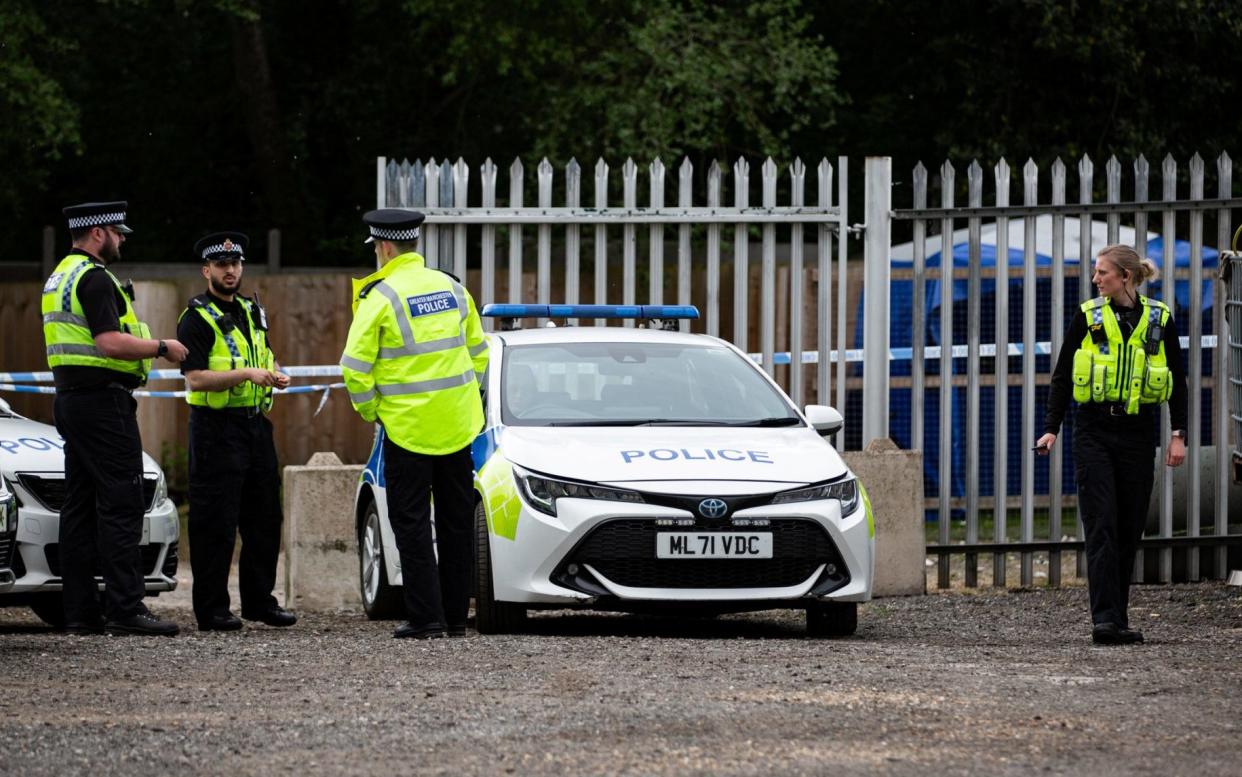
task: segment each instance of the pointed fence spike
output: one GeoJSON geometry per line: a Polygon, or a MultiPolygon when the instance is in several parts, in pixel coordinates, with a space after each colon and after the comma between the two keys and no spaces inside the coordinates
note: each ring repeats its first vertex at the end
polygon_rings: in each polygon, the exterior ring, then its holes
{"type": "Polygon", "coordinates": [[[511,174],[521,174],[524,168],[520,157],[516,157],[509,168],[511,174]]]}
{"type": "Polygon", "coordinates": [[[679,171],[682,176],[692,174],[694,166],[689,157],[683,157],[683,161],[679,167],[679,171]]]}
{"type": "Polygon", "coordinates": [[[762,173],[765,177],[772,176],[774,177],[777,173],[777,165],[771,156],[766,158],[766,159],[762,167],[762,173]]]}
{"type": "Polygon", "coordinates": [[[1200,154],[1196,151],[1193,155],[1190,161],[1190,169],[1193,173],[1196,169],[1202,173],[1204,166],[1204,161],[1200,154]]]}

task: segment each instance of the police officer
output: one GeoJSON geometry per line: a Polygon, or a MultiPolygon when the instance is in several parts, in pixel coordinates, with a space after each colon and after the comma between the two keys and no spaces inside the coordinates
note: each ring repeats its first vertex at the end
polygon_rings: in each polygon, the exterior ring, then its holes
{"type": "Polygon", "coordinates": [[[1082,304],[1070,325],[1053,374],[1045,419],[1045,433],[1037,442],[1036,451],[1045,456],[1055,443],[1071,397],[1078,403],[1074,444],[1079,513],[1084,525],[1093,641],[1098,644],[1130,644],[1144,641],[1141,631],[1129,628],[1128,598],[1134,558],[1143,531],[1154,479],[1155,435],[1158,405],[1169,401],[1171,433],[1165,456],[1166,466],[1178,467],[1184,459],[1187,422],[1187,390],[1177,329],[1166,304],[1138,294],[1137,285],[1159,277],[1156,266],[1127,245],[1111,245],[1098,252],[1093,280],[1102,296],[1082,304]]]}
{"type": "Polygon", "coordinates": [[[252,300],[240,294],[247,237],[234,231],[203,236],[194,247],[208,290],[190,300],[179,320],[178,336],[190,349],[190,355],[182,364],[190,407],[189,464],[189,530],[193,607],[200,632],[240,630],[242,623],[230,610],[228,580],[237,534],[241,534],[242,546],[239,562],[239,586],[242,618],[281,627],[294,625],[296,616],[279,606],[273,594],[283,517],[279,499],[280,480],[270,421],[265,415],[272,405],[273,389],[287,387],[290,377],[280,372],[270,347],[267,315],[256,298],[252,300]]]}
{"type": "Polygon", "coordinates": [[[132,231],[126,224],[126,201],[84,203],[65,208],[73,247],[45,283],[42,294],[42,317],[47,356],[55,381],[54,419],[63,440],[67,496],[60,514],[59,539],[66,631],[77,634],[101,633],[175,636],[177,624],[154,616],[143,604],[145,586],[140,547],[145,509],[142,448],[132,391],[145,383],[153,357],[163,357],[174,363],[184,360],[188,349],[176,340],[151,339],[147,326],[138,320],[132,304],[132,288],[123,286],[108,268],[120,259],[120,248],[132,231]],[[95,575],[98,569],[104,581],[102,616],[95,575]]]}
{"type": "Polygon", "coordinates": [[[386,208],[363,215],[381,269],[355,284],[354,316],[340,365],[353,406],[365,420],[382,423],[388,513],[398,547],[408,621],[395,630],[394,637],[424,639],[465,635],[472,562],[473,472],[470,445],[484,423],[480,389],[488,358],[487,344],[472,297],[454,276],[426,267],[424,258],[415,252],[422,213],[386,208]],[[432,541],[429,497],[434,495],[435,547],[432,541]]]}

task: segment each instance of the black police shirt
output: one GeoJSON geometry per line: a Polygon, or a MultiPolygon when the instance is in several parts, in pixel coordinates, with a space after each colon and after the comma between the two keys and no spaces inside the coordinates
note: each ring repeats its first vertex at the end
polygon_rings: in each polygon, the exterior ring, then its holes
{"type": "MultiPolygon", "coordinates": [[[[205,370],[209,368],[208,358],[215,340],[215,332],[199,311],[188,309],[178,323],[177,338],[190,352],[180,366],[182,374],[196,370],[205,370]]],[[[240,329],[247,342],[251,344],[249,329],[245,321],[245,311],[235,297],[233,301],[225,301],[209,291],[192,300],[210,301],[240,329]]],[[[208,307],[207,312],[214,314],[208,307]]]]}
{"type": "MultiPolygon", "coordinates": [[[[84,251],[76,250],[70,255],[82,255],[99,265],[84,272],[78,283],[76,294],[85,315],[91,335],[95,337],[103,333],[121,330],[120,315],[125,306],[124,294],[111,279],[98,258],[84,251]]],[[[114,384],[130,390],[136,388],[142,383],[137,375],[101,367],[74,365],[52,367],[55,389],[60,392],[104,388],[114,384]]]]}

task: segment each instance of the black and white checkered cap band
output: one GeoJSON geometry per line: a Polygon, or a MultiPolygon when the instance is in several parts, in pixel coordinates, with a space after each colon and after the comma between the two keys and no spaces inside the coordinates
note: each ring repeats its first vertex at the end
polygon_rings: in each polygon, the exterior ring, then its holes
{"type": "Polygon", "coordinates": [[[203,249],[201,253],[202,258],[206,259],[214,254],[225,253],[236,254],[240,256],[244,255],[240,246],[234,243],[227,246],[224,244],[218,244],[209,246],[203,249]]]}
{"type": "Polygon", "coordinates": [[[389,229],[373,226],[369,227],[371,238],[393,241],[408,241],[418,239],[420,232],[419,228],[405,229],[389,229]]]}
{"type": "Polygon", "coordinates": [[[124,223],[126,214],[123,212],[115,212],[113,213],[99,214],[72,218],[68,219],[68,225],[70,229],[80,229],[90,227],[124,223]]]}

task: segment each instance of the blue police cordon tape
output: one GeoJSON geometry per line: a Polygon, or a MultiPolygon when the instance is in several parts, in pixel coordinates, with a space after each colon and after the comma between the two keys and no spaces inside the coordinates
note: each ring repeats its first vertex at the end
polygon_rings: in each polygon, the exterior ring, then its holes
{"type": "MultiPolygon", "coordinates": [[[[35,394],[56,394],[53,386],[22,385],[32,383],[47,383],[53,380],[51,371],[41,372],[20,372],[0,373],[0,392],[35,394]]],[[[317,416],[326,403],[330,390],[345,388],[345,383],[335,383],[294,386],[284,389],[275,389],[275,393],[292,395],[322,392],[323,396],[315,412],[317,416]]],[[[282,371],[291,377],[339,377],[342,371],[338,365],[285,367],[282,371]]],[[[137,397],[184,399],[187,392],[183,390],[163,391],[140,389],[132,393],[137,397]]],[[[183,376],[178,369],[151,370],[148,380],[183,380],[183,376]]]]}
{"type": "MultiPolygon", "coordinates": [[[[0,372],[0,391],[11,391],[21,393],[54,393],[54,389],[32,386],[18,386],[13,384],[26,383],[50,383],[54,379],[50,371],[40,372],[0,372]]],[[[282,368],[283,372],[291,377],[338,377],[342,375],[339,365],[314,365],[282,368]]],[[[277,393],[303,393],[344,387],[343,382],[324,385],[290,387],[277,393]]],[[[151,370],[148,380],[182,380],[183,376],[178,369],[151,370]]],[[[909,361],[914,354],[911,347],[890,348],[890,361],[909,361]]],[[[864,349],[847,349],[844,362],[857,363],[864,360],[864,349]]],[[[185,392],[158,392],[134,391],[136,396],[171,397],[183,397],[185,392]]],[[[802,364],[815,364],[819,362],[819,351],[805,349],[801,354],[802,364]]],[[[773,365],[788,365],[792,363],[792,353],[778,352],[773,355],[773,365]]],[[[923,349],[923,359],[928,360],[940,358],[941,346],[928,346],[923,349]]],[[[1201,335],[1201,347],[1207,350],[1216,349],[1217,335],[1201,335]]],[[[1051,342],[1044,341],[1035,343],[1035,355],[1051,355],[1051,342]]],[[[967,358],[968,345],[953,345],[951,352],[953,358],[967,358]]],[[[996,344],[980,344],[980,357],[993,357],[996,351],[996,344]]],[[[1008,356],[1021,356],[1025,350],[1023,343],[1009,343],[1008,356]]],[[[834,349],[827,352],[830,363],[839,363],[839,352],[834,349]]],[[[760,364],[764,363],[762,354],[752,352],[748,357],[760,364]]],[[[1189,336],[1180,336],[1182,349],[1189,349],[1189,336]]]]}

